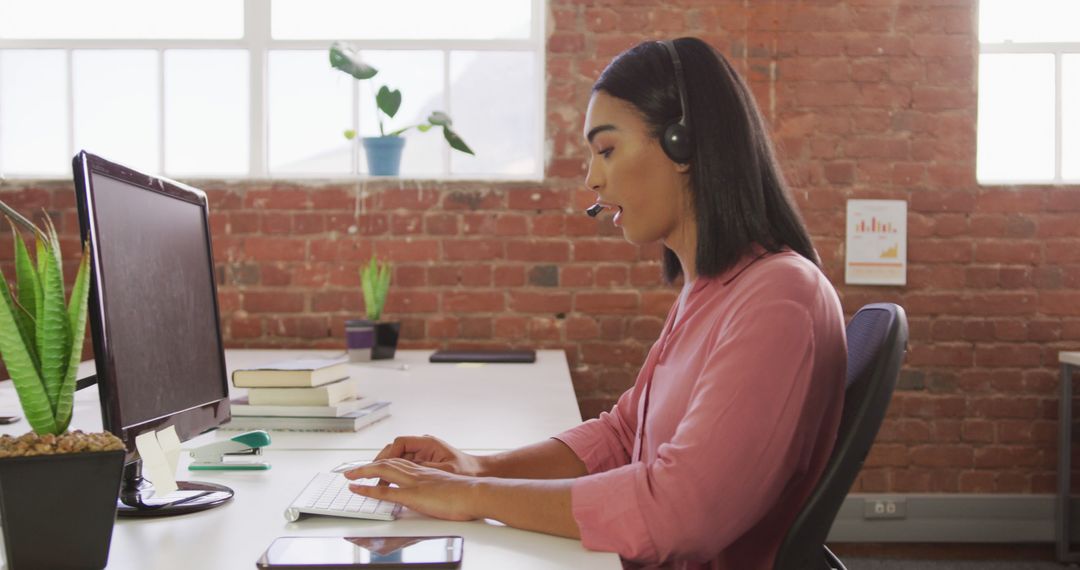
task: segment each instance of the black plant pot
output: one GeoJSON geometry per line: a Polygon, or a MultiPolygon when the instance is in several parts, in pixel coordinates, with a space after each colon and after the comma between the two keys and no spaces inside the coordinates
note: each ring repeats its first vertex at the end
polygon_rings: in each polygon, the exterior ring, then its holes
{"type": "Polygon", "coordinates": [[[375,343],[372,350],[372,360],[387,359],[393,359],[395,355],[400,329],[401,322],[379,322],[374,324],[375,330],[375,343]]]}
{"type": "Polygon", "coordinates": [[[8,570],[61,569],[102,569],[107,563],[124,461],[124,450],[115,451],[5,458],[0,459],[0,513],[8,570]]]}

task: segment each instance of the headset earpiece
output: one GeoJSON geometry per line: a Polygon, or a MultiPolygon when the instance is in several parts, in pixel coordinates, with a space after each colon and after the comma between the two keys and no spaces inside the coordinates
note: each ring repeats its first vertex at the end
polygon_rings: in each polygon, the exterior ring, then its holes
{"type": "Polygon", "coordinates": [[[691,140],[691,129],[687,124],[686,111],[687,107],[686,94],[681,62],[673,42],[669,40],[660,42],[669,54],[673,64],[680,105],[680,119],[666,126],[660,141],[661,147],[670,159],[678,163],[684,164],[689,162],[693,154],[693,148],[691,140]]]}
{"type": "Polygon", "coordinates": [[[689,131],[687,127],[679,122],[670,124],[666,128],[661,143],[662,148],[669,157],[674,161],[678,163],[688,163],[692,155],[693,150],[689,138],[689,131]]]}

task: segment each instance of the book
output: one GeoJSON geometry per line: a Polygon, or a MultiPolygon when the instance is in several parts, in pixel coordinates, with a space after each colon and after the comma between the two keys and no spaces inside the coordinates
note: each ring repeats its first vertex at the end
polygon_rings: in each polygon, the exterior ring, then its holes
{"type": "Polygon", "coordinates": [[[315,431],[357,431],[388,416],[390,403],[386,401],[370,403],[364,407],[337,417],[298,417],[276,416],[234,416],[229,423],[222,425],[220,429],[237,430],[267,429],[272,430],[315,431]]]}
{"type": "Polygon", "coordinates": [[[325,406],[266,405],[251,405],[247,397],[240,397],[231,400],[232,416],[287,416],[318,417],[338,417],[357,410],[372,403],[371,398],[357,397],[347,399],[337,403],[325,406]]]}
{"type": "Polygon", "coordinates": [[[231,374],[234,387],[314,387],[330,383],[350,376],[346,362],[338,357],[333,359],[298,359],[275,362],[253,368],[237,369],[231,374]]]}
{"type": "Polygon", "coordinates": [[[283,405],[306,406],[328,406],[359,395],[359,384],[358,379],[345,378],[331,383],[315,387],[256,387],[248,389],[248,400],[250,405],[283,405]]]}

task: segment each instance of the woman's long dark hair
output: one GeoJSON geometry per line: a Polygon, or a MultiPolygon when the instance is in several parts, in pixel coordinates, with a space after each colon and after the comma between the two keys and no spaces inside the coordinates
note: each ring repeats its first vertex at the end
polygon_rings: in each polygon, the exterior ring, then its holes
{"type": "MultiPolygon", "coordinates": [[[[733,266],[756,242],[771,252],[787,247],[816,264],[818,260],[807,231],[790,197],[762,119],[746,84],[723,56],[698,38],[680,38],[674,42],[682,65],[687,99],[686,120],[691,130],[690,189],[697,226],[696,273],[706,277],[717,276],[733,266]]],[[[662,44],[650,40],[621,53],[603,71],[593,88],[630,103],[642,114],[653,135],[659,139],[667,125],[679,119],[680,105],[672,59],[662,44]]],[[[663,263],[664,278],[670,283],[683,272],[673,251],[665,247],[663,263]]]]}

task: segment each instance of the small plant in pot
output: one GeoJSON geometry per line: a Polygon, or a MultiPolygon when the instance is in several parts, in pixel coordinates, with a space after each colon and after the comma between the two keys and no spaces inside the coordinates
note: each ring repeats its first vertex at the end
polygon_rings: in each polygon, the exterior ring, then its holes
{"type": "Polygon", "coordinates": [[[77,368],[81,359],[89,290],[88,251],[85,244],[69,301],[65,304],[61,251],[56,229],[47,216],[42,230],[0,200],[0,207],[14,233],[16,288],[14,292],[0,275],[0,355],[11,377],[24,414],[33,431],[18,437],[0,435],[0,511],[8,569],[61,568],[102,568],[106,566],[125,454],[123,442],[110,433],[67,432],[73,409],[77,368]],[[32,260],[16,224],[29,231],[35,237],[36,260],[32,260]]]}
{"type": "MultiPolygon", "coordinates": [[[[421,132],[426,132],[435,127],[441,127],[445,139],[451,148],[467,154],[474,155],[473,151],[451,127],[453,121],[446,113],[439,111],[432,112],[423,123],[408,126],[387,132],[384,127],[383,118],[392,119],[397,113],[402,103],[402,93],[383,84],[375,94],[376,112],[380,136],[376,137],[363,137],[362,141],[368,161],[368,170],[371,175],[384,175],[395,176],[399,174],[401,154],[406,140],[400,136],[410,129],[415,128],[421,132]]],[[[329,52],[331,66],[353,77],[359,81],[370,79],[379,73],[377,69],[363,62],[352,48],[338,41],[332,45],[329,52]]],[[[344,131],[345,139],[352,141],[356,136],[356,132],[352,129],[344,131]]]]}
{"type": "Polygon", "coordinates": [[[379,262],[374,255],[368,264],[359,270],[365,307],[366,319],[346,320],[346,338],[350,361],[360,361],[386,359],[392,359],[395,354],[400,328],[400,322],[384,322],[380,320],[391,281],[392,264],[388,262],[379,262]]]}

